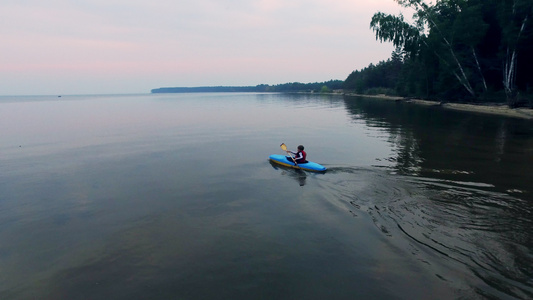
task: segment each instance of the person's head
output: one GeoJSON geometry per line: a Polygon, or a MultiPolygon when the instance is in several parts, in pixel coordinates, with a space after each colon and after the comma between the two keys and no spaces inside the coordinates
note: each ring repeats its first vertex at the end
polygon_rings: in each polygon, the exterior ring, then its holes
{"type": "Polygon", "coordinates": [[[297,150],[303,151],[304,150],[304,146],[303,145],[299,145],[297,148],[299,149],[297,150]]]}

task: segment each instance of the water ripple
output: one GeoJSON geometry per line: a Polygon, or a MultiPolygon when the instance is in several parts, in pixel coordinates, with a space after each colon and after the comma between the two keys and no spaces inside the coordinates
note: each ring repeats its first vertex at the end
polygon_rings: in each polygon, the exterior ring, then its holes
{"type": "Polygon", "coordinates": [[[533,223],[531,204],[513,194],[496,191],[493,185],[480,182],[468,182],[391,174],[378,169],[352,168],[330,168],[327,176],[322,184],[334,194],[336,199],[347,204],[352,215],[356,217],[363,214],[368,215],[376,227],[395,246],[411,252],[421,263],[441,269],[437,275],[463,289],[454,278],[462,273],[471,289],[481,298],[508,298],[529,299],[533,298],[533,259],[531,230],[533,223]]]}

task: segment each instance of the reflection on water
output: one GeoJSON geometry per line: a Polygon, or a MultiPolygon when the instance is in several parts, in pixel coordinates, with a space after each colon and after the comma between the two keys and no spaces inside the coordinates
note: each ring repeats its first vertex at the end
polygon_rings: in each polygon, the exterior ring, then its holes
{"type": "Polygon", "coordinates": [[[307,175],[305,171],[297,169],[281,166],[271,161],[269,161],[269,162],[275,170],[283,170],[280,175],[286,176],[291,179],[295,181],[300,185],[298,186],[304,186],[306,183],[307,175]]]}
{"type": "MultiPolygon", "coordinates": [[[[363,120],[370,127],[381,129],[389,133],[388,140],[394,149],[394,156],[386,158],[397,177],[398,182],[374,186],[372,201],[366,201],[359,196],[350,202],[354,207],[371,215],[377,227],[387,236],[405,235],[416,244],[413,254],[426,251],[445,259],[463,265],[488,287],[478,286],[477,293],[487,297],[505,298],[509,296],[525,299],[533,297],[533,259],[532,255],[533,199],[531,185],[533,174],[529,171],[533,166],[533,125],[528,121],[476,115],[442,110],[438,108],[414,107],[403,104],[392,104],[359,98],[346,98],[346,105],[354,120],[363,120]]],[[[439,277],[448,282],[457,283],[457,279],[439,273],[439,277]]],[[[430,264],[434,264],[435,260],[420,258],[430,264]]],[[[339,193],[351,193],[349,189],[339,193]]]]}
{"type": "Polygon", "coordinates": [[[347,299],[533,299],[533,206],[532,191],[533,128],[530,122],[364,98],[316,95],[247,94],[185,94],[179,95],[99,96],[0,100],[0,252],[0,299],[347,299]],[[267,156],[281,152],[278,145],[283,141],[294,145],[305,144],[309,158],[329,168],[325,175],[268,164],[267,156]]]}
{"type": "Polygon", "coordinates": [[[531,121],[496,117],[444,110],[439,107],[420,107],[411,104],[399,103],[392,104],[386,101],[377,101],[370,99],[347,97],[345,101],[346,107],[355,120],[363,120],[367,126],[383,130],[388,133],[388,140],[394,150],[394,155],[383,159],[393,163],[393,168],[401,174],[409,174],[446,179],[480,182],[494,185],[499,191],[517,191],[530,198],[533,191],[530,184],[533,180],[533,173],[528,171],[533,165],[533,128],[531,121]]]}
{"type": "Polygon", "coordinates": [[[532,214],[531,203],[505,193],[495,192],[490,185],[459,182],[414,176],[389,176],[377,170],[367,169],[352,169],[335,168],[330,170],[328,179],[320,182],[340,200],[349,205],[349,210],[354,217],[369,215],[377,230],[387,237],[392,245],[412,256],[428,267],[437,277],[456,288],[464,298],[493,297],[505,299],[511,296],[521,299],[529,299],[533,295],[531,243],[532,214]]]}

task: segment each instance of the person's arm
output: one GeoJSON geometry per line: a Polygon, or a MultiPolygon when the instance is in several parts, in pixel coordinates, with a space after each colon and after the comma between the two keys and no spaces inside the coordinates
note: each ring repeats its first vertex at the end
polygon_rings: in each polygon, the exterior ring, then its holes
{"type": "Polygon", "coordinates": [[[295,153],[293,152],[294,155],[298,155],[299,156],[295,157],[295,160],[302,159],[303,159],[303,155],[302,152],[295,153]]]}

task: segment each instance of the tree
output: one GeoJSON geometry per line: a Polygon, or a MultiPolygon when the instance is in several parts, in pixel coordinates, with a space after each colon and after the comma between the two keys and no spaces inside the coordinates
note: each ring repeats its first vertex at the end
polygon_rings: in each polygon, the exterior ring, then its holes
{"type": "Polygon", "coordinates": [[[396,0],[400,5],[414,9],[416,13],[414,15],[415,25],[411,25],[405,22],[402,15],[398,17],[377,13],[373,16],[371,23],[371,27],[376,33],[376,38],[382,41],[391,41],[395,47],[401,47],[412,55],[417,55],[423,46],[429,48],[443,63],[459,82],[468,92],[474,99],[477,95],[471,84],[467,71],[463,65],[455,48],[451,36],[455,36],[456,32],[450,32],[449,28],[450,16],[456,15],[457,11],[460,11],[467,0],[445,1],[438,1],[435,6],[430,6],[421,0],[396,0]]]}
{"type": "Polygon", "coordinates": [[[331,93],[331,89],[329,89],[327,85],[323,85],[320,90],[320,93],[331,93]]]}
{"type": "Polygon", "coordinates": [[[512,1],[499,1],[499,20],[503,33],[503,84],[508,101],[509,106],[514,107],[517,103],[517,94],[516,83],[517,65],[520,42],[526,31],[526,26],[532,27],[528,22],[533,12],[533,4],[531,0],[516,0],[512,1]]]}
{"type": "Polygon", "coordinates": [[[527,91],[533,84],[532,68],[533,60],[525,53],[532,50],[533,36],[533,0],[437,0],[431,5],[422,0],[397,0],[400,6],[414,9],[413,24],[407,23],[401,14],[397,16],[377,12],[372,18],[370,26],[376,34],[376,38],[382,42],[391,42],[405,54],[404,69],[408,61],[413,65],[422,64],[426,73],[423,79],[429,92],[444,95],[453,90],[450,79],[458,83],[472,100],[494,91],[504,90],[509,106],[515,106],[518,100],[518,93],[520,89],[527,91]]]}

